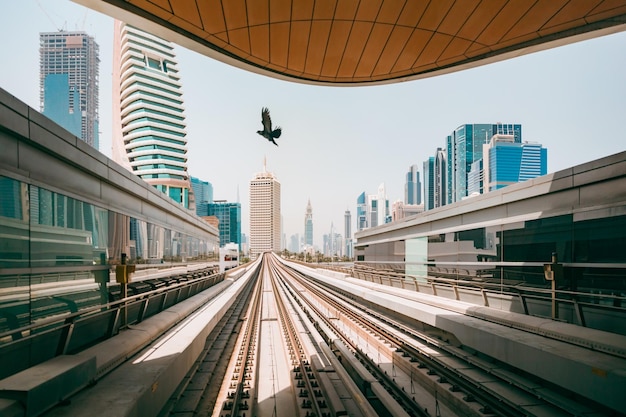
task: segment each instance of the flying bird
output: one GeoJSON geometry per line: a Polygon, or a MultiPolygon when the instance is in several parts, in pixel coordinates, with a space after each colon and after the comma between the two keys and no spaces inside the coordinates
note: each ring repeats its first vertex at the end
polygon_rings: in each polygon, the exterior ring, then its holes
{"type": "Polygon", "coordinates": [[[277,146],[279,145],[273,140],[280,137],[282,132],[281,128],[277,126],[276,129],[272,130],[272,124],[270,116],[269,109],[267,108],[262,108],[262,118],[263,130],[258,130],[257,133],[265,138],[277,146]]]}

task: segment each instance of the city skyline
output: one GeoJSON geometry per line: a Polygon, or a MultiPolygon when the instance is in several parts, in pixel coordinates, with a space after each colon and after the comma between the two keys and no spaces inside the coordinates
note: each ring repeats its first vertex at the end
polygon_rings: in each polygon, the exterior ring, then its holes
{"type": "MultiPolygon", "coordinates": [[[[323,232],[341,222],[346,209],[356,213],[355,197],[364,190],[372,190],[384,182],[390,202],[403,198],[405,169],[415,163],[419,166],[445,144],[446,135],[460,124],[511,121],[524,125],[524,140],[541,142],[549,151],[548,173],[624,150],[624,141],[617,136],[625,106],[626,85],[622,71],[626,57],[618,53],[626,44],[626,34],[619,33],[434,78],[376,87],[318,87],[277,80],[240,70],[177,46],[177,54],[183,82],[188,130],[189,174],[212,183],[217,199],[237,201],[237,187],[245,189],[266,156],[271,169],[281,181],[283,194],[282,209],[286,236],[302,232],[302,209],[309,198],[315,203],[315,245],[321,245],[323,232]],[[268,106],[284,130],[279,148],[269,144],[257,135],[260,108],[268,106]],[[591,143],[586,148],[572,144],[591,143]]],[[[85,30],[100,44],[100,126],[101,130],[100,151],[111,157],[111,51],[113,19],[67,1],[30,1],[11,3],[2,18],[4,34],[11,34],[18,41],[2,47],[5,54],[14,57],[13,65],[0,69],[0,86],[38,110],[38,33],[60,28],[85,30]],[[28,16],[30,25],[20,25],[18,16],[28,16]]],[[[242,233],[248,231],[248,203],[242,200],[242,233]]]]}

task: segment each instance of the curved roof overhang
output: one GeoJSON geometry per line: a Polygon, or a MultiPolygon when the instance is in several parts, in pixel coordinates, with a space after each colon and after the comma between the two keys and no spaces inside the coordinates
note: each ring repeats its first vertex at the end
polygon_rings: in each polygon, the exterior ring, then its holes
{"type": "Polygon", "coordinates": [[[297,82],[321,85],[376,85],[424,78],[478,66],[578,41],[626,30],[626,0],[326,0],[73,0],[79,3],[131,24],[197,52],[237,67],[272,77],[297,82]]]}

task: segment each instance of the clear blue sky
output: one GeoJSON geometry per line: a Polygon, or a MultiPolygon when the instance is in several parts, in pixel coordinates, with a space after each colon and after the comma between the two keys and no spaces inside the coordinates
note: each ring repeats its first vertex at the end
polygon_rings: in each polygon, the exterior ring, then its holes
{"type": "MultiPolygon", "coordinates": [[[[343,234],[344,210],[350,209],[354,220],[357,196],[362,192],[375,194],[380,183],[385,184],[390,202],[403,198],[405,174],[412,163],[419,166],[440,147],[445,147],[445,137],[462,123],[522,123],[523,139],[542,143],[548,150],[548,173],[625,150],[626,144],[623,122],[626,118],[626,31],[448,75],[384,86],[368,87],[318,87],[277,80],[244,71],[181,48],[177,52],[182,79],[187,120],[190,174],[213,183],[215,198],[242,202],[242,230],[248,235],[249,224],[248,195],[249,182],[263,167],[263,158],[267,156],[267,167],[281,182],[284,232],[287,238],[296,233],[303,234],[305,210],[309,197],[313,208],[314,243],[321,246],[323,234],[328,233],[332,222],[337,232],[343,234]],[[260,127],[260,108],[270,107],[273,121],[284,129],[277,148],[255,133],[260,127]]],[[[35,109],[39,110],[39,32],[59,30],[86,30],[100,44],[100,104],[101,152],[111,155],[111,122],[112,19],[67,0],[21,0],[6,2],[0,17],[3,44],[0,86],[35,109]]]]}

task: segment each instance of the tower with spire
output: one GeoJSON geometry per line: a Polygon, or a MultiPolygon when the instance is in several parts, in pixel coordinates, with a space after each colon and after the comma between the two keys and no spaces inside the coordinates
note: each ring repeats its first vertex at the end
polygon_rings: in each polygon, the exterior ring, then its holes
{"type": "Polygon", "coordinates": [[[306,208],[304,224],[305,229],[304,232],[304,243],[306,246],[313,247],[313,218],[311,202],[309,197],[308,203],[306,208]]]}

